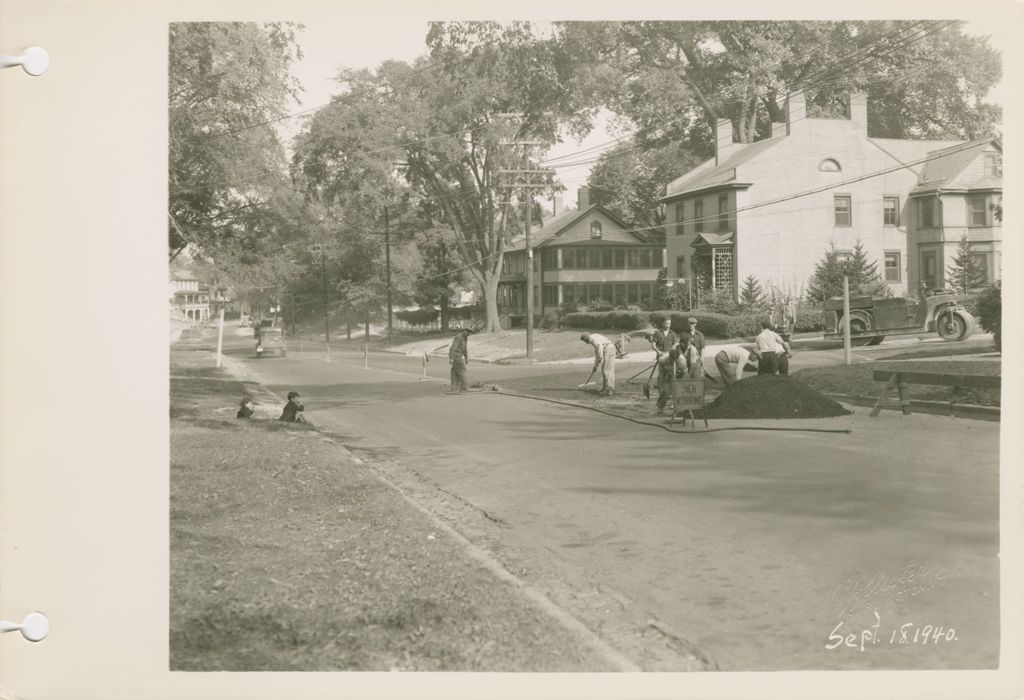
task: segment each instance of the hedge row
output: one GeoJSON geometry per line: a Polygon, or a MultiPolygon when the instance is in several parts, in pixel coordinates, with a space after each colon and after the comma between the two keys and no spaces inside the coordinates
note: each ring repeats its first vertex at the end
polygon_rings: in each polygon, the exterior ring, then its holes
{"type": "Polygon", "coordinates": [[[687,329],[687,319],[691,317],[698,319],[698,327],[707,337],[720,339],[742,337],[756,335],[761,329],[761,322],[764,317],[760,314],[742,314],[731,316],[717,313],[700,311],[686,312],[666,310],[650,312],[627,310],[617,310],[605,312],[580,312],[568,314],[562,324],[567,327],[591,330],[639,330],[653,325],[658,327],[666,316],[672,317],[672,328],[678,332],[687,329]]]}
{"type": "Polygon", "coordinates": [[[635,310],[614,310],[610,311],[588,311],[569,313],[565,317],[561,324],[566,327],[596,330],[635,330],[646,328],[649,324],[649,313],[635,310]]]}
{"type": "Polygon", "coordinates": [[[395,316],[399,319],[412,325],[428,325],[438,320],[439,316],[439,311],[432,308],[421,309],[405,310],[395,312],[395,316]]]}

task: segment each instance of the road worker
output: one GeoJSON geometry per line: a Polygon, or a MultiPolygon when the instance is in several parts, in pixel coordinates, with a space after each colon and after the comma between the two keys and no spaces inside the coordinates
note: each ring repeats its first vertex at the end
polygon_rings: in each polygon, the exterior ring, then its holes
{"type": "Polygon", "coordinates": [[[614,394],[615,386],[615,369],[616,351],[614,343],[604,336],[596,333],[585,333],[580,336],[580,340],[594,347],[595,358],[592,372],[596,372],[600,367],[602,378],[602,387],[599,395],[609,396],[614,394]]]}

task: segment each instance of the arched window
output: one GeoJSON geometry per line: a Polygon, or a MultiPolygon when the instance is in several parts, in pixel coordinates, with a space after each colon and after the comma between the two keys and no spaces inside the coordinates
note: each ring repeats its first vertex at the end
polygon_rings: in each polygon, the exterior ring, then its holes
{"type": "Polygon", "coordinates": [[[822,161],[819,165],[819,170],[825,172],[841,172],[841,167],[838,161],[834,159],[828,158],[822,161]]]}
{"type": "Polygon", "coordinates": [[[602,226],[600,221],[593,221],[590,225],[590,237],[593,239],[600,239],[602,236],[602,226]]]}

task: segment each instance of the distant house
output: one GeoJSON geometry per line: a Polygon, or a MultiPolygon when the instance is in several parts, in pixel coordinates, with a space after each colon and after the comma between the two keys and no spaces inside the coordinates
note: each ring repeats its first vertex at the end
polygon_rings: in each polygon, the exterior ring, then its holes
{"type": "Polygon", "coordinates": [[[227,289],[212,290],[206,283],[201,281],[188,269],[176,266],[172,266],[169,277],[169,297],[171,318],[178,320],[197,322],[211,321],[215,309],[219,309],[217,302],[227,299],[230,295],[227,289]]]}
{"type": "Polygon", "coordinates": [[[186,269],[172,269],[170,276],[170,287],[171,317],[178,320],[198,322],[210,320],[210,293],[208,287],[199,281],[192,272],[186,269]]]}
{"type": "Polygon", "coordinates": [[[669,184],[661,201],[666,207],[669,277],[689,279],[695,286],[738,294],[741,281],[751,274],[764,286],[800,295],[830,244],[848,255],[859,240],[894,293],[916,292],[923,282],[930,288],[940,288],[962,232],[967,231],[991,282],[999,279],[1000,224],[992,218],[992,206],[1001,199],[1001,144],[991,139],[969,142],[870,138],[867,133],[867,101],[863,95],[850,96],[846,118],[808,118],[804,95],[792,94],[786,105],[786,123],[772,124],[772,137],[750,144],[732,143],[732,125],[727,119],[718,122],[715,156],[669,184]]]}
{"type": "MultiPolygon", "coordinates": [[[[533,252],[533,289],[535,313],[539,314],[569,301],[581,304],[602,301],[615,305],[644,304],[654,298],[659,270],[664,267],[664,241],[649,233],[633,231],[630,226],[599,204],[590,204],[588,187],[580,187],[578,197],[578,210],[561,211],[557,201],[553,215],[537,231],[530,233],[533,252]]],[[[511,243],[504,255],[498,290],[498,304],[503,313],[514,317],[526,314],[526,260],[525,239],[519,238],[511,243]]]]}

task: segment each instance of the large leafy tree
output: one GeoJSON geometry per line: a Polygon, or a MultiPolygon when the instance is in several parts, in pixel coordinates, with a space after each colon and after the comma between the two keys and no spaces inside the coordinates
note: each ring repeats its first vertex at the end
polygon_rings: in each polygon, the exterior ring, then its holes
{"type": "Polygon", "coordinates": [[[663,208],[658,205],[658,199],[664,194],[665,184],[685,173],[699,163],[699,157],[687,147],[674,144],[658,147],[642,148],[631,142],[627,142],[602,154],[592,170],[588,180],[592,201],[604,205],[622,219],[649,232],[663,226],[665,219],[663,208]]]}
{"type": "Polygon", "coordinates": [[[295,233],[295,201],[290,191],[284,152],[271,122],[284,115],[286,106],[301,87],[289,74],[289,65],[301,55],[295,40],[294,24],[217,23],[173,23],[169,29],[169,200],[168,221],[169,255],[172,260],[187,247],[221,267],[234,267],[236,275],[262,278],[269,270],[259,270],[295,233]]]}
{"type": "Polygon", "coordinates": [[[869,98],[869,130],[876,137],[971,138],[989,132],[999,117],[999,108],[982,100],[1000,78],[999,57],[985,40],[964,35],[958,23],[947,21],[896,21],[784,22],[756,21],[679,22],[654,21],[648,22],[560,22],[560,41],[581,66],[575,82],[580,92],[634,122],[639,143],[663,143],[691,139],[702,145],[705,156],[712,152],[714,128],[718,119],[731,119],[738,142],[749,143],[770,132],[770,123],[784,121],[785,95],[800,89],[810,95],[810,112],[835,112],[850,92],[867,91],[869,98]]]}
{"type": "Polygon", "coordinates": [[[405,182],[420,197],[428,199],[454,234],[453,244],[464,266],[483,292],[487,313],[487,330],[498,330],[497,287],[505,245],[515,231],[516,218],[510,211],[511,186],[519,181],[505,171],[524,168],[524,155],[506,142],[513,139],[552,143],[561,123],[569,122],[582,130],[587,115],[571,108],[572,91],[566,88],[569,63],[561,59],[555,42],[538,39],[528,23],[502,24],[473,22],[434,24],[427,36],[429,55],[410,64],[389,61],[375,70],[344,70],[339,77],[346,90],[327,108],[317,114],[299,140],[294,170],[330,199],[336,199],[368,179],[370,173],[393,172],[399,162],[405,182]]]}

